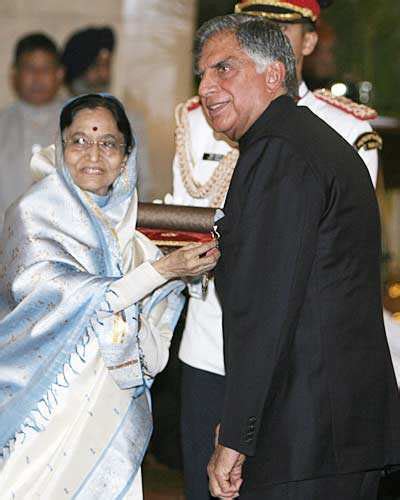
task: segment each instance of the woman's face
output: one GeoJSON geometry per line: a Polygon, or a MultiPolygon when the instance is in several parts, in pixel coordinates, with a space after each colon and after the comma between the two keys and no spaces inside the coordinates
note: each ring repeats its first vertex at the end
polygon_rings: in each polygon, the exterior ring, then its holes
{"type": "Polygon", "coordinates": [[[74,181],[81,189],[92,192],[98,195],[105,195],[110,187],[125,167],[126,156],[123,134],[119,131],[115,120],[111,112],[105,108],[99,107],[94,109],[82,109],[75,116],[70,126],[64,130],[63,136],[64,148],[64,160],[74,181]]]}

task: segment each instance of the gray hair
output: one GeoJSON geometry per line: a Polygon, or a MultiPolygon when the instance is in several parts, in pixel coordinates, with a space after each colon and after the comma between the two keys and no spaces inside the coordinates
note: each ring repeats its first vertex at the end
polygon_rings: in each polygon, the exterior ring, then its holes
{"type": "Polygon", "coordinates": [[[298,95],[298,85],[296,75],[296,70],[295,57],[290,42],[278,27],[265,19],[254,16],[242,14],[231,14],[229,15],[216,17],[203,24],[197,31],[194,42],[194,60],[195,72],[199,73],[198,65],[200,60],[205,43],[214,36],[225,32],[234,34],[240,46],[254,62],[258,73],[262,73],[272,62],[278,61],[284,64],[286,72],[285,85],[288,95],[295,97],[298,95]]]}

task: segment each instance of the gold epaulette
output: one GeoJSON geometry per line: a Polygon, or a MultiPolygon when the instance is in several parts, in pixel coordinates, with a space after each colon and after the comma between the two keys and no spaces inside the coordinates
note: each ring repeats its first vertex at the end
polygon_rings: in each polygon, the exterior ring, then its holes
{"type": "Polygon", "coordinates": [[[313,92],[316,97],[321,100],[347,113],[352,115],[358,119],[363,120],[371,120],[376,118],[378,114],[375,110],[365,105],[357,103],[348,98],[341,96],[336,96],[332,95],[331,91],[324,89],[318,89],[313,92]]]}
{"type": "Polygon", "coordinates": [[[364,132],[355,140],[354,145],[357,150],[363,149],[368,150],[376,149],[381,150],[383,146],[383,142],[381,136],[375,131],[371,131],[369,132],[364,132]]]}

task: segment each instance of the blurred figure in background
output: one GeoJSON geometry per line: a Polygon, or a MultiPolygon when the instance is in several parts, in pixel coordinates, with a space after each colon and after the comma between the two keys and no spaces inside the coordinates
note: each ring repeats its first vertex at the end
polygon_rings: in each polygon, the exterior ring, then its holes
{"type": "Polygon", "coordinates": [[[77,95],[95,92],[110,92],[111,82],[112,57],[115,45],[115,37],[112,29],[108,27],[94,28],[96,27],[90,27],[85,29],[77,31],[71,35],[66,44],[62,57],[62,62],[65,68],[65,83],[69,91],[73,95],[77,95]]]}
{"type": "MultiPolygon", "coordinates": [[[[102,27],[88,27],[74,32],[67,41],[62,56],[62,63],[65,69],[65,84],[70,94],[74,96],[82,94],[102,92],[110,92],[112,84],[112,65],[116,39],[114,32],[110,26],[102,27]]],[[[150,186],[146,127],[142,116],[136,111],[126,110],[134,133],[137,139],[138,163],[139,172],[138,183],[138,193],[140,201],[148,201],[150,186]]]]}
{"type": "Polygon", "coordinates": [[[11,105],[0,112],[0,231],[3,224],[4,213],[8,206],[28,188],[32,181],[29,165],[32,154],[54,141],[57,128],[57,120],[61,104],[57,96],[63,79],[63,71],[60,65],[59,52],[55,43],[45,33],[31,33],[19,39],[15,47],[11,77],[12,84],[18,99],[11,105]]]}

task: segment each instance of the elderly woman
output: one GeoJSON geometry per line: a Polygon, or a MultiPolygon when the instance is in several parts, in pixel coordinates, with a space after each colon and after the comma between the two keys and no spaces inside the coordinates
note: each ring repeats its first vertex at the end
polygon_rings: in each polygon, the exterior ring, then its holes
{"type": "Polygon", "coordinates": [[[79,97],[65,105],[60,118],[60,136],[55,152],[55,169],[43,153],[36,161],[36,174],[42,177],[7,213],[3,237],[1,259],[1,292],[8,302],[9,312],[0,322],[0,489],[2,498],[87,499],[142,498],[140,466],[151,432],[151,418],[148,391],[154,376],[166,365],[171,335],[182,306],[182,282],[173,278],[200,274],[213,268],[220,254],[213,243],[185,247],[163,257],[150,241],[135,230],[137,205],[134,137],[122,106],[114,97],[94,94],[79,97]]]}

